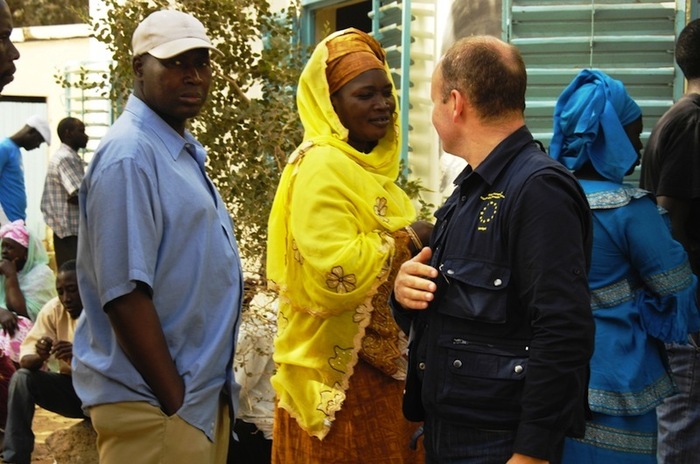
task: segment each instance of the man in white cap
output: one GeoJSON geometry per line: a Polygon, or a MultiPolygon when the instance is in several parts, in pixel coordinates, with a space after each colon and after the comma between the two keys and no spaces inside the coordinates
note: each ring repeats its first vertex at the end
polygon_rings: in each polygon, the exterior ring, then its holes
{"type": "Polygon", "coordinates": [[[230,410],[237,408],[238,387],[231,372],[243,288],[239,257],[231,220],[221,197],[205,172],[205,150],[185,127],[189,118],[196,117],[206,100],[212,75],[209,52],[214,49],[202,24],[191,15],[171,10],[154,12],[139,24],[132,37],[134,89],[121,116],[103,137],[79,190],[78,276],[84,311],[76,331],[73,353],[74,385],[98,435],[97,441],[101,464],[130,462],[225,463],[230,431],[230,410]]]}
{"type": "Polygon", "coordinates": [[[19,219],[26,220],[26,211],[27,201],[24,180],[24,172],[20,148],[29,151],[36,149],[44,142],[50,145],[51,135],[48,122],[44,117],[33,115],[28,119],[23,127],[12,136],[0,140],[0,206],[2,211],[0,213],[0,224],[10,221],[14,221],[19,219]],[[1,216],[3,211],[5,218],[1,216]]]}

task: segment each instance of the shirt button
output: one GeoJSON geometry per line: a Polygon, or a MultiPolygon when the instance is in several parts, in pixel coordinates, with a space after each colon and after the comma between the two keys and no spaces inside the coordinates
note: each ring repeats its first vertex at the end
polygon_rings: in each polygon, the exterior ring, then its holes
{"type": "Polygon", "coordinates": [[[448,271],[447,269],[447,273],[448,275],[452,275],[456,272],[454,270],[450,269],[448,271]]]}
{"type": "Polygon", "coordinates": [[[462,197],[461,195],[461,201],[464,202],[465,202],[467,198],[464,194],[462,197]]]}
{"type": "Polygon", "coordinates": [[[461,360],[457,359],[453,361],[453,366],[456,368],[461,368],[463,364],[461,360]]]}
{"type": "Polygon", "coordinates": [[[420,362],[418,365],[418,369],[422,371],[425,370],[426,365],[425,364],[424,362],[420,362]]]}
{"type": "Polygon", "coordinates": [[[493,285],[497,287],[502,285],[502,280],[497,278],[497,279],[494,280],[493,285]]]}
{"type": "Polygon", "coordinates": [[[520,365],[516,365],[514,368],[514,372],[517,374],[519,374],[523,372],[523,367],[520,365]]]}

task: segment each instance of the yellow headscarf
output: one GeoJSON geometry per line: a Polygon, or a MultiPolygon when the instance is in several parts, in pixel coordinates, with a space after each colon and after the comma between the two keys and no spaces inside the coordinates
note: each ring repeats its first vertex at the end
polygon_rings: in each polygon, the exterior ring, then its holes
{"type": "Polygon", "coordinates": [[[360,345],[373,310],[372,297],[386,280],[395,251],[391,233],[411,223],[416,213],[408,197],[394,184],[399,168],[399,126],[393,125],[370,154],[361,153],[347,143],[348,131],[341,123],[332,106],[326,73],[329,51],[328,43],[338,39],[367,40],[365,34],[355,29],[348,29],[329,36],[316,47],[300,78],[297,100],[301,120],[305,128],[304,141],[291,156],[281,178],[269,219],[267,271],[271,287],[279,291],[280,303],[274,359],[279,369],[272,379],[279,406],[287,410],[308,433],[322,439],[328,432],[336,414],[341,408],[350,377],[357,362],[360,345]]]}

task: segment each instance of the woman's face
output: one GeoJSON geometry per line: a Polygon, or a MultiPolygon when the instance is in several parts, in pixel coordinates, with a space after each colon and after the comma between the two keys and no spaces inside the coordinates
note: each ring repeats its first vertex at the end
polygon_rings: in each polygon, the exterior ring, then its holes
{"type": "Polygon", "coordinates": [[[3,260],[7,260],[15,263],[17,271],[21,270],[26,262],[28,249],[23,246],[14,240],[7,237],[3,237],[1,245],[1,256],[3,260]]]}
{"type": "Polygon", "coordinates": [[[356,77],[342,87],[330,97],[334,109],[344,127],[348,129],[349,133],[348,143],[357,150],[366,153],[372,150],[379,140],[385,136],[388,130],[394,122],[394,112],[396,108],[396,103],[392,93],[392,86],[385,71],[377,69],[373,69],[365,72],[356,77]]]}

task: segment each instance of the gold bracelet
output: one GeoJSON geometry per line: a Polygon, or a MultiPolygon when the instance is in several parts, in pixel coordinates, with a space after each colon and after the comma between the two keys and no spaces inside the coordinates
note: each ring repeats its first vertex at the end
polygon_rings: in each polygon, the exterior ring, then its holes
{"type": "Polygon", "coordinates": [[[416,247],[417,251],[418,251],[422,250],[423,246],[422,242],[412,227],[410,225],[405,227],[405,229],[407,232],[414,246],[416,247]]]}

